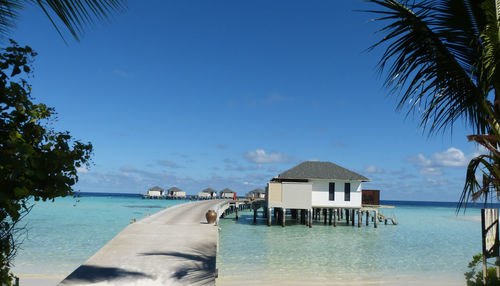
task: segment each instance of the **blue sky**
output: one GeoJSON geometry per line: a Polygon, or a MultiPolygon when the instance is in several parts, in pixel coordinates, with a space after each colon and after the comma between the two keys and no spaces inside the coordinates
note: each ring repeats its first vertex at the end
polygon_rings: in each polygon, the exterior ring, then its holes
{"type": "Polygon", "coordinates": [[[12,36],[18,43],[32,46],[39,54],[36,58],[32,92],[36,99],[56,108],[59,116],[54,128],[69,131],[78,139],[92,142],[95,148],[92,167],[82,170],[76,189],[89,192],[143,193],[155,184],[167,188],[175,185],[193,194],[208,186],[217,189],[228,187],[242,194],[264,185],[272,177],[304,160],[330,161],[365,175],[371,179],[364,187],[381,189],[382,199],[456,201],[461,191],[468,160],[478,152],[477,147],[464,138],[471,131],[458,121],[453,131],[428,137],[419,126],[418,115],[406,118],[406,111],[396,112],[397,99],[382,88],[383,78],[378,75],[376,65],[383,50],[364,51],[383,35],[374,33],[381,25],[370,21],[375,16],[355,10],[374,8],[366,2],[350,0],[332,1],[147,1],[130,1],[128,10],[114,17],[110,23],[93,27],[78,43],[69,38],[66,46],[41,11],[32,7],[24,11],[12,36]]]}

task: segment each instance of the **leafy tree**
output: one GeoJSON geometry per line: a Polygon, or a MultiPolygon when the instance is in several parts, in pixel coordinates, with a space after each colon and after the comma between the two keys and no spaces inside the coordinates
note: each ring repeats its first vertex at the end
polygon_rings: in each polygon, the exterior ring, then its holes
{"type": "Polygon", "coordinates": [[[385,84],[399,99],[398,109],[408,109],[408,114],[417,113],[421,121],[421,126],[431,134],[440,131],[451,130],[455,122],[460,119],[464,120],[476,135],[468,137],[486,147],[492,153],[474,158],[469,165],[465,184],[461,197],[461,202],[466,204],[469,199],[488,198],[491,190],[500,191],[499,154],[497,144],[500,140],[497,123],[500,116],[500,55],[499,24],[494,0],[432,0],[410,1],[384,0],[368,0],[379,8],[369,11],[381,16],[375,20],[387,23],[380,31],[386,35],[370,49],[384,45],[385,51],[379,63],[380,72],[386,72],[385,84]],[[476,178],[476,172],[482,172],[485,179],[482,187],[476,178]]]}
{"type": "Polygon", "coordinates": [[[466,279],[466,286],[482,286],[486,285],[493,286],[500,286],[500,281],[497,275],[495,267],[487,267],[486,283],[484,283],[483,278],[483,271],[481,270],[478,271],[477,269],[482,263],[483,259],[481,254],[473,256],[473,260],[468,264],[469,271],[464,274],[466,279]]]}
{"type": "Polygon", "coordinates": [[[30,47],[21,47],[11,39],[11,46],[0,51],[0,206],[0,285],[11,285],[12,276],[10,272],[11,260],[15,254],[17,244],[15,238],[18,221],[29,211],[32,200],[52,200],[57,197],[66,196],[72,194],[72,187],[78,180],[77,168],[89,163],[92,147],[90,143],[83,143],[72,138],[68,132],[56,132],[49,126],[54,114],[54,109],[40,103],[33,103],[31,95],[31,88],[23,74],[27,77],[31,74],[31,65],[33,58],[36,54],[30,47]]]}

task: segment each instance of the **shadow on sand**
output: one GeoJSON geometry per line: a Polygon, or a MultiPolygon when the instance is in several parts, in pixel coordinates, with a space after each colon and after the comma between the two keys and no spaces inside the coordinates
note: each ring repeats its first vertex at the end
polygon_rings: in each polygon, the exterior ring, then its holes
{"type": "Polygon", "coordinates": [[[175,251],[171,252],[155,252],[141,253],[141,255],[150,256],[155,256],[157,255],[175,257],[180,258],[184,260],[182,266],[175,269],[172,278],[173,278],[187,285],[198,284],[215,284],[216,258],[216,244],[203,244],[185,252],[179,252],[175,251]]]}
{"type": "Polygon", "coordinates": [[[82,282],[95,283],[105,281],[109,281],[117,279],[132,278],[152,278],[151,276],[140,272],[128,271],[120,268],[110,267],[104,267],[85,265],[83,265],[78,268],[72,273],[63,281],[62,285],[69,284],[73,282],[82,282]]]}

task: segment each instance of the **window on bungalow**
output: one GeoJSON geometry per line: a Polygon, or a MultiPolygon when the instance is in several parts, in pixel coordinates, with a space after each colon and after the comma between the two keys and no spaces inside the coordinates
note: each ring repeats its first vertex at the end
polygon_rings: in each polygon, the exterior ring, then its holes
{"type": "Polygon", "coordinates": [[[329,199],[330,201],[334,201],[335,199],[335,183],[331,182],[330,184],[329,182],[329,199]]]}
{"type": "Polygon", "coordinates": [[[350,183],[345,183],[344,201],[350,201],[350,194],[351,188],[350,183]]]}

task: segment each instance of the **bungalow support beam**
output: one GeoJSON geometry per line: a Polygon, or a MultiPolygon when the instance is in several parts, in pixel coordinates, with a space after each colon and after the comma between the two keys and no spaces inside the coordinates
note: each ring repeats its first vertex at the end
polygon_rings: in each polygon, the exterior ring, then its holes
{"type": "Polygon", "coordinates": [[[333,210],[331,209],[328,210],[329,216],[329,225],[332,225],[332,216],[333,210]]]}
{"type": "Polygon", "coordinates": [[[267,224],[269,228],[271,226],[272,218],[271,213],[271,209],[269,206],[267,209],[267,224]]]}
{"type": "Polygon", "coordinates": [[[369,211],[366,211],[366,226],[370,225],[369,224],[369,211]]]}
{"type": "Polygon", "coordinates": [[[358,228],[362,227],[361,226],[362,215],[360,210],[357,211],[358,221],[358,228]]]}
{"type": "Polygon", "coordinates": [[[374,228],[377,228],[378,222],[378,212],[376,209],[374,212],[374,228]]]}
{"type": "Polygon", "coordinates": [[[285,227],[286,225],[286,209],[284,208],[282,208],[282,215],[281,219],[282,219],[281,223],[282,227],[285,227]]]}
{"type": "Polygon", "coordinates": [[[307,212],[309,213],[308,218],[308,227],[310,228],[312,227],[313,217],[313,209],[311,209],[307,212]]]}
{"type": "Polygon", "coordinates": [[[338,211],[336,208],[333,212],[334,219],[333,220],[333,226],[336,227],[337,225],[337,217],[338,211]]]}

